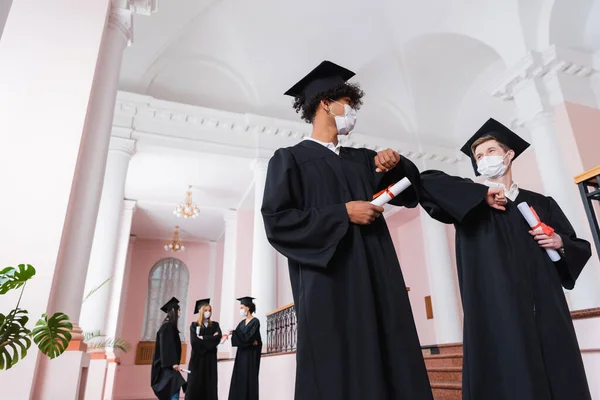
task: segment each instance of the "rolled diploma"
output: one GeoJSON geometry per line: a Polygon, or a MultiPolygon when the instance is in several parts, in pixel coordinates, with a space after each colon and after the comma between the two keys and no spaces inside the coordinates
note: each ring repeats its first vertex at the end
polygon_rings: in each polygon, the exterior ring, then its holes
{"type": "MultiPolygon", "coordinates": [[[[394,197],[396,196],[405,190],[410,186],[411,186],[411,182],[405,177],[395,184],[388,189],[392,194],[393,192],[394,197]]],[[[385,190],[381,195],[372,201],[371,200],[371,204],[378,206],[382,206],[387,203],[393,199],[385,190]]]]}
{"type": "Polygon", "coordinates": [[[199,335],[200,333],[200,326],[197,326],[196,329],[196,334],[199,335]]]}
{"type": "Polygon", "coordinates": [[[184,368],[180,367],[180,371],[182,371],[188,374],[192,372],[191,371],[184,368]]]}
{"type": "MultiPolygon", "coordinates": [[[[519,210],[531,228],[535,227],[539,222],[531,211],[530,206],[525,202],[523,202],[517,205],[519,210]]],[[[561,257],[557,251],[553,249],[545,249],[550,259],[554,262],[559,261],[561,257]]]]}

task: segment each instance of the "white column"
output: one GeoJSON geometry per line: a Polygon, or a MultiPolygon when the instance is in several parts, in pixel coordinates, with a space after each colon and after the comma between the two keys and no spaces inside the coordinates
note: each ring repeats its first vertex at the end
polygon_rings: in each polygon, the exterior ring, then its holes
{"type": "MultiPolygon", "coordinates": [[[[122,280],[117,275],[117,267],[116,258],[121,219],[123,211],[125,182],[130,159],[135,149],[135,140],[116,137],[111,137],[106,171],[99,210],[95,230],[84,294],[86,295],[108,279],[110,280],[86,300],[82,307],[80,322],[81,327],[87,332],[100,331],[102,335],[107,335],[111,292],[116,280],[118,280],[117,284],[122,284],[122,280]]],[[[129,230],[131,223],[130,215],[129,230]]]]}
{"type": "MultiPolygon", "coordinates": [[[[233,210],[227,210],[224,215],[225,225],[223,267],[223,271],[219,322],[224,332],[230,329],[234,329],[237,325],[237,319],[234,314],[236,307],[235,291],[236,283],[237,245],[238,222],[237,211],[233,210]]],[[[225,353],[230,357],[232,349],[229,339],[219,348],[220,352],[225,353]]]]}
{"type": "MultiPolygon", "coordinates": [[[[86,279],[87,268],[90,258],[90,247],[96,225],[105,172],[110,175],[111,171],[106,169],[108,151],[123,51],[128,43],[131,24],[131,12],[126,10],[113,9],[110,14],[102,42],[95,72],[91,99],[85,123],[84,136],[79,158],[83,164],[78,167],[69,204],[70,212],[62,239],[63,246],[58,260],[59,273],[55,276],[49,312],[60,311],[65,312],[75,321],[80,321],[80,314],[86,279]]],[[[59,384],[66,374],[72,376],[82,368],[73,363],[68,364],[77,369],[72,371],[63,369],[61,358],[52,361],[42,358],[38,375],[39,391],[36,397],[42,400],[60,398],[74,398],[70,392],[66,397],[63,385],[59,384]]],[[[82,339],[80,327],[76,326],[74,340],[78,343],[82,339]]],[[[86,347],[71,346],[77,351],[86,347]]],[[[79,359],[77,355],[69,355],[70,358],[79,359]]],[[[97,384],[102,388],[103,380],[97,384]]],[[[90,389],[94,382],[90,382],[90,389]]]]}
{"type": "Polygon", "coordinates": [[[255,182],[253,242],[252,271],[252,296],[256,298],[257,311],[255,316],[261,321],[261,335],[266,345],[267,327],[266,314],[276,309],[276,290],[277,286],[276,263],[276,252],[268,241],[267,238],[261,211],[268,165],[268,160],[258,159],[254,165],[254,172],[255,182]]]}
{"type": "Polygon", "coordinates": [[[217,244],[214,240],[209,243],[209,274],[207,280],[207,295],[211,300],[211,304],[215,303],[214,302],[215,284],[217,265],[217,244]]]}
{"type": "MultiPolygon", "coordinates": [[[[535,150],[537,162],[546,195],[551,196],[555,199],[580,237],[592,242],[589,225],[585,219],[582,208],[582,202],[572,178],[568,176],[566,167],[557,136],[554,114],[544,112],[537,115],[525,123],[531,133],[532,143],[535,150]]],[[[576,310],[596,307],[600,306],[600,282],[599,273],[600,267],[597,257],[592,257],[577,280],[575,289],[567,293],[571,301],[572,309],[576,310]]]]}
{"type": "Polygon", "coordinates": [[[433,317],[436,333],[436,340],[437,344],[458,343],[463,341],[458,289],[455,280],[456,271],[452,264],[450,251],[445,225],[434,220],[425,212],[421,210],[420,218],[423,231],[423,239],[426,244],[425,249],[428,276],[433,312],[433,317]]]}
{"type": "MultiPolygon", "coordinates": [[[[113,338],[119,338],[121,334],[122,321],[124,317],[124,304],[129,275],[131,248],[136,238],[130,236],[132,220],[136,207],[136,202],[132,200],[125,200],[123,203],[123,209],[120,226],[119,241],[116,260],[109,305],[108,322],[106,336],[113,338]]],[[[114,384],[116,376],[118,358],[119,354],[118,350],[111,348],[106,348],[106,371],[103,391],[104,392],[86,394],[85,400],[90,399],[98,398],[99,393],[103,393],[103,400],[112,400],[114,392],[114,384]]],[[[88,379],[89,381],[91,371],[88,371],[88,379]]],[[[100,378],[103,374],[98,374],[100,378]]]]}

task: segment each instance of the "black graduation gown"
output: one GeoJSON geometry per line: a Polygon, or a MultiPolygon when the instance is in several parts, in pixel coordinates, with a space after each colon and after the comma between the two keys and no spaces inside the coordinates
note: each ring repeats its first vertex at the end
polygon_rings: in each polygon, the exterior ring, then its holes
{"type": "Polygon", "coordinates": [[[174,325],[169,322],[164,322],[157,332],[151,372],[151,386],[155,394],[159,400],[171,400],[172,396],[180,391],[181,389],[186,390],[186,382],[179,371],[175,371],[172,367],[175,365],[179,365],[181,357],[181,343],[178,330],[174,325]]]}
{"type": "Polygon", "coordinates": [[[420,203],[433,218],[446,223],[453,223],[456,228],[456,250],[459,282],[464,312],[464,341],[463,400],[582,400],[591,399],[580,351],[566,300],[562,288],[572,289],[578,276],[591,255],[590,243],[579,238],[558,205],[552,198],[521,189],[514,203],[509,200],[505,211],[493,210],[484,200],[489,187],[464,179],[450,176],[438,171],[424,171],[422,175],[420,203]],[[563,240],[565,256],[554,264],[528,232],[530,228],[515,205],[524,201],[533,207],[543,222],[554,228],[563,240]]]}
{"type": "Polygon", "coordinates": [[[206,327],[202,324],[199,335],[204,339],[198,339],[196,329],[198,325],[195,321],[190,325],[190,338],[192,349],[191,357],[187,368],[191,371],[188,376],[188,385],[185,397],[186,400],[217,400],[218,396],[217,347],[222,339],[222,333],[219,324],[213,320],[212,324],[206,327]]]}
{"type": "MultiPolygon", "coordinates": [[[[432,394],[402,273],[385,220],[382,216],[369,225],[361,226],[350,223],[345,203],[356,200],[371,201],[374,194],[405,177],[419,185],[419,175],[416,166],[404,157],[392,171],[384,174],[375,172],[374,151],[341,147],[339,156],[319,143],[303,141],[295,146],[276,151],[269,164],[262,210],[267,236],[271,244],[288,259],[291,284],[298,322],[297,339],[295,400],[345,399],[411,400],[432,399],[432,394]]],[[[411,187],[393,200],[391,204],[414,207],[418,204],[415,189],[411,187]]]]}
{"type": "Polygon", "coordinates": [[[237,347],[236,356],[232,376],[229,395],[229,400],[258,400],[259,396],[259,374],[262,346],[262,342],[260,332],[260,323],[257,318],[253,318],[247,325],[245,319],[240,322],[231,337],[231,345],[237,347]],[[253,344],[256,340],[257,344],[253,344]]]}

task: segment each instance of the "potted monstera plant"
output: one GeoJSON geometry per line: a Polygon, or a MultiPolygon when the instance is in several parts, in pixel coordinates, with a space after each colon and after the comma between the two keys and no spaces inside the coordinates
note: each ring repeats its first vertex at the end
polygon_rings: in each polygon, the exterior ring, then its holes
{"type": "Polygon", "coordinates": [[[72,325],[68,316],[60,312],[54,313],[51,317],[43,313],[31,331],[28,327],[29,315],[27,310],[20,308],[21,299],[27,282],[35,276],[36,271],[34,267],[28,264],[21,264],[16,267],[9,266],[0,271],[0,295],[4,295],[10,291],[21,289],[20,295],[15,308],[4,314],[0,313],[0,370],[10,369],[20,360],[26,357],[33,340],[42,353],[53,359],[62,354],[67,348],[71,338],[72,325]]]}

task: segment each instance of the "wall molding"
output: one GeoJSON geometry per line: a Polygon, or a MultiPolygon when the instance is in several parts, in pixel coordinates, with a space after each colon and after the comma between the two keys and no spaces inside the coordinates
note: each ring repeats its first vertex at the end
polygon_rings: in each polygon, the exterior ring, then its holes
{"type": "MultiPolygon", "coordinates": [[[[148,96],[118,91],[113,127],[113,136],[127,137],[135,139],[140,143],[146,143],[159,146],[180,148],[217,154],[230,155],[251,158],[270,158],[274,151],[281,147],[291,146],[311,134],[309,124],[246,113],[242,114],[161,100],[148,96]]],[[[416,145],[357,132],[347,137],[343,137],[339,140],[344,146],[357,148],[364,147],[377,151],[386,148],[392,148],[414,161],[418,159],[434,160],[449,165],[468,160],[458,150],[444,147],[416,145]]]]}

